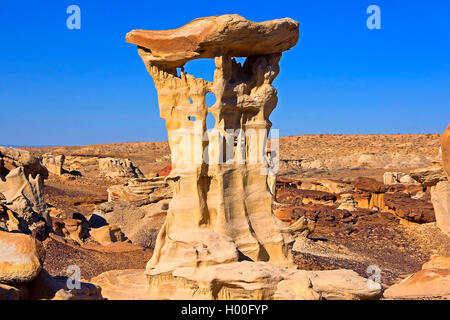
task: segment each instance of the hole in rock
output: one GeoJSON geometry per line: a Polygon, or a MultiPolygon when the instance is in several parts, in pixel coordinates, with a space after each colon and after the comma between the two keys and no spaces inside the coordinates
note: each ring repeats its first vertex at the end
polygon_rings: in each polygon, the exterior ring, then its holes
{"type": "Polygon", "coordinates": [[[237,63],[240,63],[242,67],[244,65],[246,58],[247,57],[233,57],[237,63]]]}
{"type": "Polygon", "coordinates": [[[206,118],[206,129],[208,130],[212,130],[215,126],[215,120],[214,116],[210,113],[209,112],[206,118]]]}
{"type": "Polygon", "coordinates": [[[196,121],[196,117],[192,116],[188,116],[188,119],[191,121],[196,121]]]}
{"type": "Polygon", "coordinates": [[[208,92],[205,97],[205,101],[206,105],[208,108],[213,106],[215,104],[216,100],[216,98],[214,94],[210,92],[208,92]]]}
{"type": "Polygon", "coordinates": [[[195,77],[196,78],[200,78],[207,81],[211,81],[211,83],[214,79],[214,72],[216,68],[215,65],[214,59],[195,59],[197,60],[192,60],[187,62],[184,66],[184,70],[185,74],[189,74],[195,77]]]}
{"type": "Polygon", "coordinates": [[[193,101],[191,97],[189,97],[189,100],[192,105],[193,103],[193,101]]]}

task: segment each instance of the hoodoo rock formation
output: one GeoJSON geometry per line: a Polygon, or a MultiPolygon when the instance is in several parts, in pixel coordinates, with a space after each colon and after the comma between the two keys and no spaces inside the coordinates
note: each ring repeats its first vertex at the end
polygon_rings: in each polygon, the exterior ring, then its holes
{"type": "MultiPolygon", "coordinates": [[[[259,24],[248,21],[236,14],[195,20],[182,28],[170,31],[131,31],[127,36],[127,41],[139,45],[139,53],[154,81],[157,89],[161,116],[166,122],[172,156],[172,170],[167,180],[173,185],[174,193],[166,222],[160,233],[154,255],[148,266],[150,271],[173,259],[172,248],[180,247],[176,235],[196,231],[221,233],[231,238],[241,253],[255,261],[269,261],[287,265],[288,245],[277,225],[271,211],[272,196],[267,185],[267,174],[263,170],[269,168],[269,161],[265,157],[267,131],[272,126],[268,117],[277,104],[276,90],[271,84],[279,72],[278,64],[282,52],[295,45],[298,37],[298,23],[290,19],[281,19],[259,24]],[[214,58],[216,66],[213,83],[181,72],[179,77],[176,69],[189,60],[203,57],[214,58]],[[201,138],[206,131],[206,118],[209,113],[215,118],[215,134],[210,132],[208,142],[201,138]],[[210,91],[216,96],[216,103],[210,108],[206,107],[205,96],[210,91]],[[252,141],[242,133],[252,128],[257,135],[263,134],[252,141]],[[218,150],[224,140],[231,152],[224,155],[218,150]],[[248,57],[242,67],[233,57],[248,57]],[[209,161],[202,159],[205,148],[209,161]],[[255,156],[256,164],[249,161],[251,156],[255,156]],[[190,43],[186,48],[182,43],[190,43]]],[[[217,239],[216,235],[206,237],[217,239]]]]}
{"type": "Polygon", "coordinates": [[[38,158],[33,156],[27,151],[4,147],[0,147],[0,199],[3,203],[0,202],[0,230],[11,231],[18,231],[28,233],[32,232],[39,233],[49,224],[49,217],[44,194],[43,180],[48,177],[48,170],[43,166],[38,158]],[[7,214],[1,214],[3,210],[7,214]]]}
{"type": "MultiPolygon", "coordinates": [[[[272,214],[275,162],[267,153],[267,137],[271,124],[269,117],[277,103],[277,91],[271,84],[278,74],[281,53],[295,46],[299,36],[299,23],[287,18],[258,23],[249,21],[238,15],[224,15],[197,19],[178,29],[163,31],[133,30],[127,34],[126,41],[138,45],[138,52],[154,81],[157,90],[161,117],[165,119],[172,158],[172,169],[166,180],[172,187],[173,193],[166,220],[159,233],[154,252],[146,271],[149,283],[149,294],[156,298],[276,298],[283,289],[283,296],[302,298],[319,298],[328,294],[316,284],[332,276],[334,272],[311,276],[294,269],[272,272],[274,268],[293,266],[289,258],[293,240],[288,229],[272,214]],[[197,58],[214,58],[216,68],[213,82],[202,80],[184,72],[184,63],[197,58]],[[206,106],[206,93],[213,93],[217,101],[210,107],[206,106]],[[213,130],[207,131],[206,119],[209,114],[214,117],[215,123],[213,130]],[[277,284],[286,281],[294,282],[296,277],[303,280],[282,288],[277,284]],[[247,57],[243,65],[237,63],[235,57],[247,57]]],[[[364,279],[354,274],[348,282],[349,287],[358,282],[358,294],[351,297],[364,298],[377,296],[379,290],[360,285],[364,279]]],[[[341,288],[343,292],[350,292],[356,288],[341,288]]]]}

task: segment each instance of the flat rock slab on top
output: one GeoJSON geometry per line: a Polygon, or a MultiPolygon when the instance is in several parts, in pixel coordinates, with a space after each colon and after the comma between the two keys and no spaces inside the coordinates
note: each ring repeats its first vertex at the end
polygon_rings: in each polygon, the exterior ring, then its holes
{"type": "Polygon", "coordinates": [[[133,30],[126,35],[126,41],[148,49],[151,54],[151,60],[173,67],[183,66],[187,61],[200,58],[213,58],[222,50],[231,56],[240,57],[274,54],[288,50],[296,44],[299,36],[299,23],[289,18],[272,20],[260,23],[250,21],[236,14],[199,18],[177,29],[160,31],[140,30],[133,30]]]}

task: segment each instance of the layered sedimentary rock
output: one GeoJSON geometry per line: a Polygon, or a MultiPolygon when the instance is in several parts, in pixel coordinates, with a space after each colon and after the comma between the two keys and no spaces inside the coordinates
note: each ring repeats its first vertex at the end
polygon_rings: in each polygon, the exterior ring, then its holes
{"type": "Polygon", "coordinates": [[[138,167],[134,166],[132,162],[128,159],[104,158],[98,160],[100,172],[101,175],[110,178],[143,178],[144,176],[138,167]]]}
{"type": "Polygon", "coordinates": [[[149,264],[149,269],[165,262],[166,250],[170,251],[169,237],[187,231],[205,228],[231,237],[240,251],[251,259],[287,263],[288,248],[271,212],[272,197],[267,184],[267,173],[261,171],[268,168],[269,163],[265,155],[267,132],[271,125],[268,117],[277,104],[276,91],[271,84],[279,72],[280,53],[296,44],[298,36],[298,23],[290,19],[284,19],[258,24],[248,21],[236,14],[195,20],[184,28],[168,31],[131,31],[126,40],[139,46],[139,53],[155,83],[157,89],[161,116],[166,122],[172,155],[172,170],[167,180],[172,183],[174,192],[166,222],[159,236],[154,255],[149,264]],[[215,58],[216,69],[213,83],[196,78],[183,72],[178,77],[176,67],[181,67],[186,61],[201,57],[215,58]],[[215,118],[215,133],[210,134],[206,142],[201,137],[206,130],[206,118],[209,113],[215,118]],[[176,43],[191,41],[196,43],[194,49],[172,47],[172,39],[181,32],[181,38],[176,43]],[[227,130],[250,130],[255,132],[255,141],[249,142],[250,137],[228,135],[227,130]],[[216,103],[210,108],[206,107],[205,96],[210,91],[216,96],[216,103]],[[226,141],[231,153],[224,155],[219,150],[222,141],[226,141]],[[233,56],[249,56],[243,65],[236,62],[233,56]],[[206,147],[209,164],[202,157],[206,147]],[[249,163],[251,155],[257,159],[256,163],[249,163]],[[195,50],[204,50],[203,54],[194,54],[195,50]],[[196,32],[200,30],[202,35],[197,39],[196,32]],[[209,24],[212,29],[203,29],[209,24]]]}
{"type": "Polygon", "coordinates": [[[124,200],[123,201],[145,204],[156,202],[164,199],[168,199],[172,197],[172,193],[166,182],[164,177],[156,177],[152,178],[133,178],[124,184],[120,185],[114,185],[108,188],[108,201],[124,200]]]}
{"type": "Polygon", "coordinates": [[[4,216],[0,215],[0,227],[4,230],[12,231],[31,232],[44,222],[48,224],[49,218],[44,195],[43,180],[48,177],[48,172],[37,157],[32,156],[29,152],[11,148],[0,147],[0,194],[3,199],[5,207],[9,210],[6,221],[4,216]],[[17,221],[12,228],[8,227],[14,219],[17,221]]]}
{"type": "MultiPolygon", "coordinates": [[[[180,29],[161,31],[134,30],[127,34],[127,41],[137,45],[139,54],[153,79],[158,93],[160,116],[165,119],[171,153],[171,170],[166,180],[172,187],[173,195],[164,225],[159,232],[153,256],[147,266],[150,293],[155,297],[176,298],[184,297],[217,299],[234,298],[264,299],[275,298],[278,284],[294,279],[287,275],[294,272],[278,267],[292,265],[289,258],[292,241],[291,232],[273,215],[271,206],[275,187],[274,174],[277,168],[274,145],[270,146],[270,157],[267,153],[267,137],[271,124],[269,117],[277,103],[277,91],[271,84],[279,72],[279,61],[282,53],[296,44],[299,35],[298,23],[288,18],[258,23],[248,21],[237,14],[196,19],[180,29]],[[216,68],[213,82],[193,77],[185,72],[183,67],[186,62],[198,58],[214,58],[216,68]],[[217,101],[210,107],[206,106],[206,93],[212,93],[217,101]],[[214,127],[207,132],[207,115],[214,117],[214,127]],[[237,63],[234,57],[246,57],[244,64],[237,63]]],[[[297,289],[286,293],[289,283],[284,283],[282,297],[291,296],[295,298],[319,298],[324,290],[314,290],[309,277],[302,276],[297,289]]],[[[367,296],[374,297],[376,290],[367,296]]]]}

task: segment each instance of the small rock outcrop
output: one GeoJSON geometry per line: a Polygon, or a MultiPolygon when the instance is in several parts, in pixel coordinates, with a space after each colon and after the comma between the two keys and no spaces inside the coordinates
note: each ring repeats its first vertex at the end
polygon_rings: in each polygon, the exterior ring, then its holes
{"type": "Polygon", "coordinates": [[[433,256],[430,261],[424,264],[421,270],[409,276],[398,283],[390,287],[384,292],[384,296],[389,299],[446,299],[450,298],[450,257],[433,256]]]}
{"type": "Polygon", "coordinates": [[[98,159],[100,174],[105,177],[114,179],[117,178],[143,178],[144,176],[138,167],[134,166],[132,162],[128,159],[104,158],[98,159]]]}
{"type": "Polygon", "coordinates": [[[42,163],[47,169],[50,173],[60,176],[64,173],[63,164],[64,166],[65,156],[63,155],[55,155],[47,153],[47,154],[42,155],[42,163]]]}
{"type": "Polygon", "coordinates": [[[17,231],[30,233],[43,223],[49,225],[49,216],[45,200],[43,180],[48,177],[48,171],[41,163],[39,158],[32,156],[29,152],[11,148],[0,147],[0,198],[3,198],[3,206],[7,208],[7,220],[4,220],[5,215],[0,215],[0,228],[9,231],[17,231]]]}
{"type": "Polygon", "coordinates": [[[31,236],[19,233],[13,233],[0,231],[0,282],[5,283],[25,283],[34,280],[38,275],[42,269],[42,265],[44,258],[44,250],[40,242],[31,236]]]}
{"type": "Polygon", "coordinates": [[[43,267],[45,258],[45,251],[42,243],[35,238],[21,233],[15,233],[0,231],[0,300],[26,300],[30,299],[35,300],[47,299],[60,300],[102,300],[101,288],[95,285],[80,281],[80,288],[68,288],[67,283],[68,277],[51,277],[43,267]]]}
{"type": "Polygon", "coordinates": [[[410,175],[413,179],[417,181],[425,187],[431,187],[437,184],[438,182],[447,180],[445,172],[441,164],[439,163],[433,163],[432,165],[426,168],[422,168],[411,171],[410,175]]]}
{"type": "Polygon", "coordinates": [[[155,177],[153,178],[135,178],[128,180],[125,184],[112,186],[107,190],[108,194],[108,201],[119,201],[121,200],[134,203],[147,204],[157,202],[164,199],[170,199],[172,196],[172,192],[167,183],[164,177],[155,177]]]}

